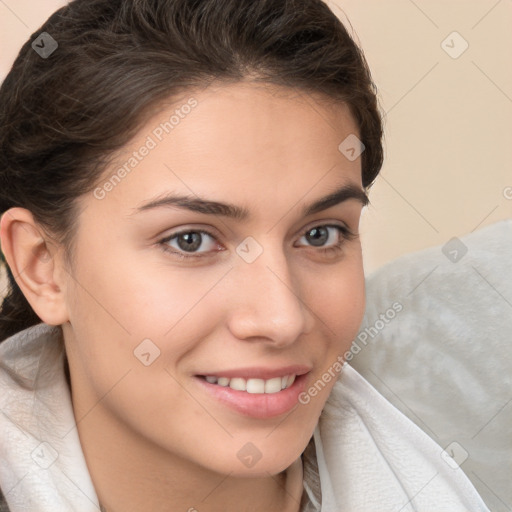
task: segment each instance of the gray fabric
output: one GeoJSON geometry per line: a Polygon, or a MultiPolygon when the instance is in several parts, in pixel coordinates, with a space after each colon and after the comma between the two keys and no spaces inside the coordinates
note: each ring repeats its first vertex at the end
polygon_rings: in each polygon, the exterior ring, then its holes
{"type": "Polygon", "coordinates": [[[440,245],[403,256],[380,268],[367,278],[367,308],[360,333],[352,348],[354,354],[350,364],[396,407],[414,422],[455,458],[493,512],[506,512],[512,510],[512,437],[510,433],[512,418],[512,220],[504,220],[440,245]]]}

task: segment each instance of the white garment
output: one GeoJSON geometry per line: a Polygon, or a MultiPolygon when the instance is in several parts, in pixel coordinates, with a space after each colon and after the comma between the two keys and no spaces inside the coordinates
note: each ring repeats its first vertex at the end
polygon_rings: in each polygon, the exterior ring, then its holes
{"type": "MultiPolygon", "coordinates": [[[[438,445],[385,399],[349,365],[345,366],[333,389],[314,432],[313,441],[304,454],[304,496],[303,511],[328,512],[436,512],[489,511],[462,470],[447,463],[438,445]]],[[[19,333],[0,344],[0,358],[2,365],[12,367],[12,372],[0,367],[0,486],[5,496],[11,512],[98,512],[99,504],[87,467],[76,428],[69,389],[64,372],[64,352],[60,329],[40,324],[19,333]],[[14,373],[29,380],[36,390],[25,390],[13,377],[14,373]]]]}

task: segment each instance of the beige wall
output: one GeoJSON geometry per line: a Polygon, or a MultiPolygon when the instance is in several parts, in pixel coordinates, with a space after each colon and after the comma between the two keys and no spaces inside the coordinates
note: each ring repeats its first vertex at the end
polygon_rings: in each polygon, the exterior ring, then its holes
{"type": "MultiPolygon", "coordinates": [[[[508,0],[330,0],[329,4],[342,20],[348,18],[364,50],[380,92],[382,109],[386,112],[386,161],[381,175],[371,192],[372,206],[364,213],[362,229],[366,270],[370,271],[399,255],[432,245],[443,244],[450,239],[512,215],[512,184],[512,67],[509,62],[512,45],[512,2],[508,0]],[[455,30],[470,46],[457,58],[452,58],[440,44],[455,30]]],[[[56,8],[67,2],[52,0],[3,0],[0,4],[0,80],[5,76],[20,46],[56,8]]],[[[450,37],[444,47],[455,56],[463,48],[464,40],[450,37]]]]}
{"type": "MultiPolygon", "coordinates": [[[[386,111],[386,161],[381,175],[371,192],[372,205],[364,215],[362,229],[367,271],[402,254],[432,245],[443,244],[454,236],[458,236],[502,219],[512,217],[512,187],[512,162],[512,67],[510,57],[512,46],[512,2],[491,0],[338,0],[328,2],[342,20],[344,11],[355,31],[365,52],[380,92],[382,108],[386,111]],[[440,45],[455,30],[470,46],[455,60],[440,45]]],[[[464,42],[451,36],[445,44],[454,55],[464,47],[464,42]]]]}

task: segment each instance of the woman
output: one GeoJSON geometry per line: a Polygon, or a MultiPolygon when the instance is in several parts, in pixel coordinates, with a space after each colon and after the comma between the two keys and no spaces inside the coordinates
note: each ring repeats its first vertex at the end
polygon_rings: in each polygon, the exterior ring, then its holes
{"type": "Polygon", "coordinates": [[[358,223],[368,190],[382,166],[381,124],[374,87],[362,53],[329,8],[319,0],[267,1],[213,0],[76,0],[54,14],[24,46],[1,88],[1,241],[11,287],[1,309],[2,425],[0,484],[10,510],[202,511],[473,510],[488,510],[461,470],[454,470],[441,459],[439,447],[397,411],[344,362],[364,314],[364,281],[358,223]]]}

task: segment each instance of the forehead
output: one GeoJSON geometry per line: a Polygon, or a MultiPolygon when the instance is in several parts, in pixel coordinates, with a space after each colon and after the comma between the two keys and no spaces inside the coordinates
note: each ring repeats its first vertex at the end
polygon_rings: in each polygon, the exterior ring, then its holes
{"type": "Polygon", "coordinates": [[[321,96],[294,89],[271,85],[241,82],[233,84],[217,84],[201,90],[190,90],[171,101],[161,102],[135,136],[116,156],[98,184],[107,192],[104,203],[122,203],[132,209],[156,195],[172,191],[232,202],[238,197],[247,204],[251,197],[258,199],[259,207],[264,206],[263,196],[268,196],[270,202],[277,200],[276,191],[281,191],[280,198],[289,202],[293,196],[297,200],[317,187],[316,196],[349,182],[361,186],[360,159],[348,160],[338,147],[348,136],[358,136],[359,130],[347,105],[333,102],[321,96]],[[288,197],[281,195],[286,189],[288,197]]]}
{"type": "Polygon", "coordinates": [[[204,90],[187,94],[151,121],[143,133],[163,119],[165,124],[169,111],[183,109],[192,97],[199,104],[183,117],[168,135],[179,136],[181,153],[189,152],[199,155],[203,152],[220,153],[226,158],[239,159],[246,156],[263,158],[277,154],[289,160],[299,160],[304,156],[314,156],[314,151],[324,151],[328,145],[333,154],[337,155],[340,138],[359,131],[347,105],[335,102],[323,96],[280,86],[247,82],[241,82],[233,84],[214,85],[204,90]]]}

